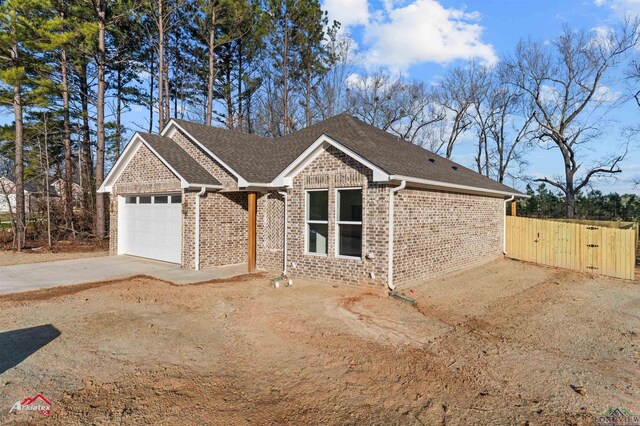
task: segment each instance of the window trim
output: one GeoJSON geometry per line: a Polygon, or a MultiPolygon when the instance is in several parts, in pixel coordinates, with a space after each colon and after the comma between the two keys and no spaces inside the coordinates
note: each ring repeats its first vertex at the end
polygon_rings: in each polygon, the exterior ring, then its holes
{"type": "Polygon", "coordinates": [[[356,187],[339,187],[335,188],[335,254],[335,258],[355,260],[363,260],[364,256],[364,228],[363,224],[364,214],[364,187],[360,186],[356,187]],[[360,190],[362,199],[362,221],[339,221],[339,203],[340,201],[339,192],[345,190],[360,190]],[[339,240],[340,234],[340,225],[359,225],[361,228],[361,252],[360,256],[349,256],[340,254],[339,240]]]}
{"type": "Polygon", "coordinates": [[[306,255],[313,256],[328,257],[329,253],[329,249],[328,245],[330,240],[329,237],[329,228],[330,206],[330,192],[329,188],[319,188],[315,189],[305,189],[304,194],[305,201],[304,216],[304,254],[306,255]],[[327,220],[309,220],[309,210],[308,193],[312,192],[327,192],[327,220]],[[327,242],[326,253],[309,252],[309,224],[323,224],[327,225],[327,242]]]}

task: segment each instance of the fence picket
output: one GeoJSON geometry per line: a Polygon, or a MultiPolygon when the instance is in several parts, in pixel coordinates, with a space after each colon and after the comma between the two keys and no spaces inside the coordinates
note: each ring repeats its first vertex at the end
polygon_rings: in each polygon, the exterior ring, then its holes
{"type": "Polygon", "coordinates": [[[548,265],[628,279],[634,279],[638,231],[636,224],[624,224],[616,227],[616,222],[603,222],[591,221],[581,223],[564,220],[560,221],[508,216],[506,222],[506,238],[507,256],[518,259],[548,265]]]}

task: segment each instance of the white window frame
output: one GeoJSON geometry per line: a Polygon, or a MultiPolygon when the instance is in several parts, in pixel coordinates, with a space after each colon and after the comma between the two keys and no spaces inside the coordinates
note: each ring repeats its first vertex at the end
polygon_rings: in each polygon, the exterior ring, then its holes
{"type": "Polygon", "coordinates": [[[322,253],[310,252],[308,243],[309,243],[310,224],[323,224],[327,225],[327,234],[329,234],[329,208],[330,202],[329,198],[330,192],[328,188],[320,188],[318,189],[307,189],[304,196],[305,200],[305,205],[304,220],[305,224],[304,229],[304,251],[305,255],[315,256],[328,257],[329,249],[328,245],[329,243],[329,235],[327,235],[327,244],[326,253],[322,253]],[[309,198],[308,194],[311,192],[327,192],[327,220],[308,220],[309,214],[309,198]]]}
{"type": "Polygon", "coordinates": [[[340,200],[339,191],[348,190],[360,190],[362,198],[362,218],[364,219],[364,187],[341,187],[339,188],[335,188],[335,237],[335,257],[344,259],[361,260],[363,259],[364,245],[364,233],[363,220],[359,221],[340,221],[339,216],[340,200]],[[343,225],[359,225],[361,228],[361,252],[360,256],[355,256],[341,255],[339,246],[340,226],[343,225]]]}

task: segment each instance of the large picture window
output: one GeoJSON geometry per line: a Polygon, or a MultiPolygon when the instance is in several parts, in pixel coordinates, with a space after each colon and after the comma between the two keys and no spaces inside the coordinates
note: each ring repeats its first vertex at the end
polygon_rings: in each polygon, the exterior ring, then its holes
{"type": "Polygon", "coordinates": [[[306,210],[305,217],[307,253],[316,254],[327,255],[328,229],[328,190],[311,190],[306,192],[306,210]]]}
{"type": "Polygon", "coordinates": [[[360,258],[362,254],[362,189],[339,189],[337,192],[337,252],[338,256],[351,257],[355,257],[360,258]]]}

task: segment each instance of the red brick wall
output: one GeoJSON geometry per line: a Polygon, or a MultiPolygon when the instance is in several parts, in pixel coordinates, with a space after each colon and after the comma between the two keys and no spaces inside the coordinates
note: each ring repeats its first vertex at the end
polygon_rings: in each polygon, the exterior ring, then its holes
{"type": "Polygon", "coordinates": [[[396,194],[394,208],[394,283],[399,286],[489,261],[502,256],[503,199],[415,189],[405,189],[396,194]]]}

